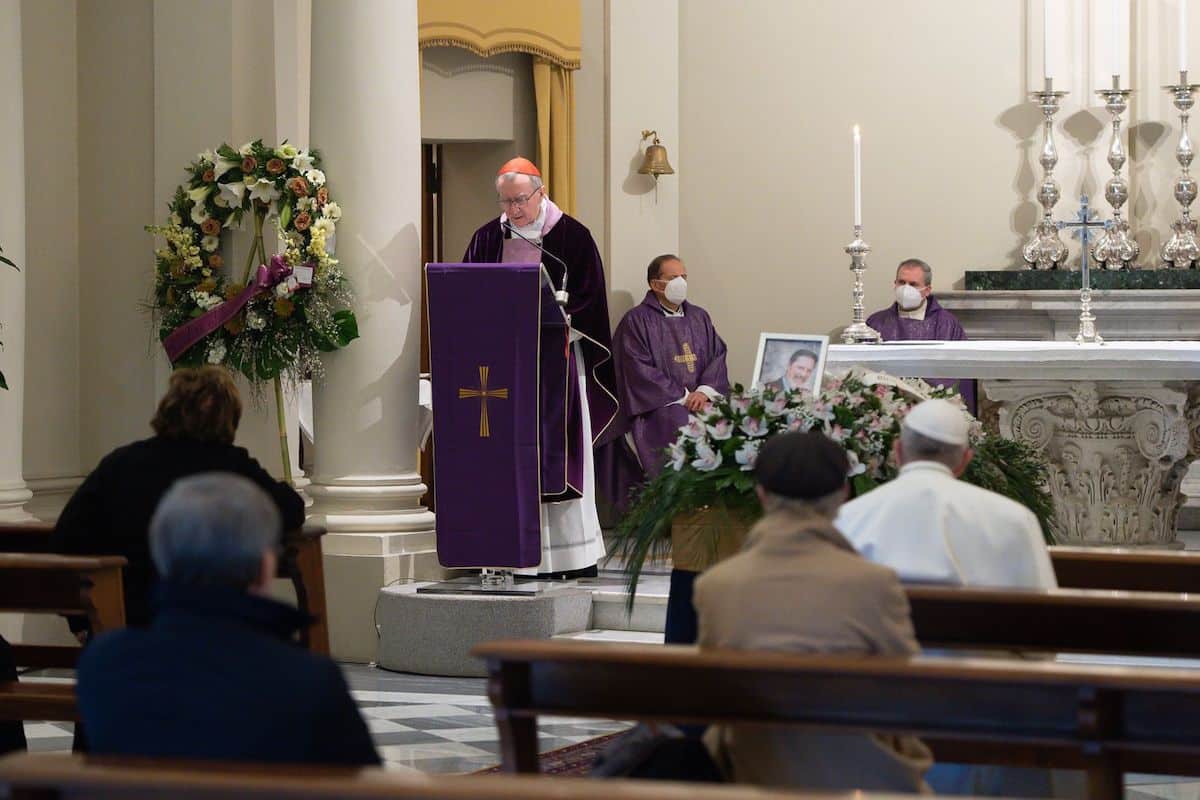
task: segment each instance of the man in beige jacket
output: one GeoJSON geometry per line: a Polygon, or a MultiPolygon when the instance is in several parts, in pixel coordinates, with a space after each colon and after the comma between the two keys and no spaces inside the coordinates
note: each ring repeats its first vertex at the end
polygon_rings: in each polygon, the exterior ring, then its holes
{"type": "MultiPolygon", "coordinates": [[[[855,653],[900,656],[918,653],[906,597],[894,571],[863,560],[831,523],[847,494],[848,459],[842,449],[820,433],[788,433],[773,438],[764,445],[754,468],[765,516],[751,531],[744,551],[710,569],[697,580],[693,601],[699,616],[699,647],[808,653],[855,653]]],[[[860,734],[823,733],[792,727],[741,724],[714,726],[705,736],[706,745],[728,777],[736,782],[821,790],[928,791],[921,775],[932,764],[929,750],[916,738],[860,734]]]]}

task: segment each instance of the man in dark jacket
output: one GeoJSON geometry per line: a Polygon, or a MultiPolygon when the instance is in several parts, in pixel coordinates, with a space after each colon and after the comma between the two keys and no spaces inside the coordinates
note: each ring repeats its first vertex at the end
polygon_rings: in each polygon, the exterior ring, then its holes
{"type": "MultiPolygon", "coordinates": [[[[181,477],[211,471],[232,472],[250,479],[270,495],[280,513],[285,530],[297,529],[304,521],[303,500],[289,485],[275,480],[244,448],[233,445],[242,410],[239,392],[228,371],[218,366],[176,370],[151,422],[155,436],[120,447],[104,457],[70,499],[57,521],[51,544],[58,553],[126,556],[129,562],[123,573],[127,625],[143,626],[149,623],[156,576],[149,552],[147,534],[152,513],[170,486],[181,477]]],[[[86,627],[86,618],[70,618],[72,630],[78,633],[86,627]]]]}
{"type": "Polygon", "coordinates": [[[228,473],[208,473],[181,479],[166,494],[150,522],[150,553],[161,577],[159,609],[149,629],[128,628],[101,635],[85,649],[78,667],[79,706],[91,754],[340,765],[371,765],[380,763],[369,734],[336,664],[296,646],[290,638],[307,620],[293,608],[264,596],[274,575],[281,532],[280,514],[271,499],[248,479],[228,473]]]}
{"type": "MultiPolygon", "coordinates": [[[[22,721],[0,721],[0,755],[15,751],[25,750],[27,745],[22,721]]],[[[0,683],[17,680],[17,673],[10,644],[0,636],[0,683]]]]}

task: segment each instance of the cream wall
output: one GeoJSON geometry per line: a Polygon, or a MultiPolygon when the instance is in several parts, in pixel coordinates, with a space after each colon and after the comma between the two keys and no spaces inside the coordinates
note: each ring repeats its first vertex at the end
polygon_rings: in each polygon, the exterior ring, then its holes
{"type": "MultiPolygon", "coordinates": [[[[685,175],[687,157],[681,152],[680,87],[680,7],[689,5],[675,0],[610,0],[608,8],[608,194],[609,312],[613,326],[646,293],[645,267],[656,254],[680,252],[680,183],[677,175],[660,177],[656,188],[654,178],[636,173],[643,159],[645,144],[639,144],[642,129],[656,129],[677,171],[685,175]]],[[[680,253],[689,263],[691,254],[680,253]]]]}
{"type": "Polygon", "coordinates": [[[78,304],[80,269],[78,228],[79,160],[77,109],[76,10],[75,0],[24,0],[21,5],[22,38],[37,45],[23,47],[26,190],[26,257],[21,267],[25,271],[27,315],[23,476],[33,490],[71,480],[80,474],[79,317],[74,311],[78,304]]]}
{"type": "Polygon", "coordinates": [[[576,216],[590,229],[599,249],[606,268],[606,275],[611,276],[608,247],[608,218],[607,85],[608,74],[607,63],[608,32],[606,0],[580,0],[582,39],[581,67],[574,74],[575,101],[576,173],[576,216]]]}

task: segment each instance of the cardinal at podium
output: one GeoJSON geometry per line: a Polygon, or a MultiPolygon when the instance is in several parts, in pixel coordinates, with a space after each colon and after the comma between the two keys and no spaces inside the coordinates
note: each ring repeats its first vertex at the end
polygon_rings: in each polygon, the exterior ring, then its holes
{"type": "Polygon", "coordinates": [[[475,231],[462,261],[472,263],[543,263],[556,287],[565,285],[569,298],[565,309],[571,320],[571,369],[578,381],[576,400],[568,396],[568,408],[573,411],[566,444],[567,490],[558,496],[544,496],[542,520],[542,560],[537,568],[526,572],[567,577],[595,574],[597,562],[605,553],[596,506],[595,459],[619,432],[605,277],[599,251],[588,228],[561,210],[548,196],[539,170],[530,160],[519,157],[506,162],[497,173],[495,184],[501,214],[475,231]]]}

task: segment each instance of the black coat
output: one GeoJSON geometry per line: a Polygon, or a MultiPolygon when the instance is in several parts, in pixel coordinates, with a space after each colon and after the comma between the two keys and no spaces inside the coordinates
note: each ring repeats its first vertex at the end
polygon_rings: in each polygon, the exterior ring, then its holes
{"type": "Polygon", "coordinates": [[[149,628],[128,628],[102,634],[85,648],[78,666],[78,699],[89,752],[104,755],[336,765],[372,765],[380,763],[370,736],[336,663],[300,648],[287,639],[308,619],[291,607],[266,598],[219,587],[184,587],[168,584],[161,589],[161,608],[149,628]]]}
{"type": "MultiPolygon", "coordinates": [[[[26,741],[22,721],[0,721],[0,755],[10,752],[26,749],[26,741]]],[[[16,666],[10,644],[0,635],[0,683],[17,680],[16,666]]]]}
{"type": "MultiPolygon", "coordinates": [[[[151,560],[148,541],[149,522],[161,498],[177,479],[204,472],[223,471],[245,476],[264,489],[271,496],[281,512],[284,530],[300,528],[305,516],[301,497],[285,483],[274,480],[243,447],[183,439],[171,439],[156,436],[118,448],[104,458],[70,498],[57,522],[51,543],[56,552],[71,554],[122,555],[130,561],[123,574],[127,625],[147,625],[151,616],[151,597],[157,577],[151,560]]],[[[80,629],[82,622],[72,618],[72,629],[80,629]]]]}

